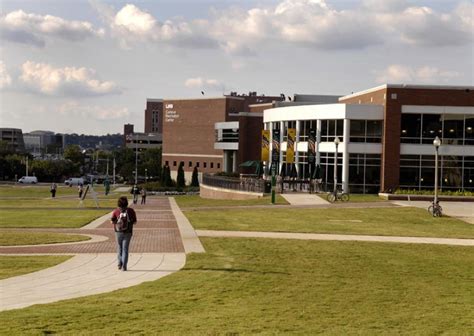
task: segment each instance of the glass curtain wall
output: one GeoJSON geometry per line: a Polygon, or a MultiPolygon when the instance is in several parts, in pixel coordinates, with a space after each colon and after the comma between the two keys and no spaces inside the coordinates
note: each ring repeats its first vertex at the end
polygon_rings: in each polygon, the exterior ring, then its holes
{"type": "Polygon", "coordinates": [[[424,144],[432,144],[433,139],[437,136],[441,139],[443,144],[456,145],[474,145],[474,116],[461,114],[402,114],[401,125],[401,143],[424,144]]]}
{"type": "MultiPolygon", "coordinates": [[[[439,156],[439,183],[440,189],[447,190],[459,190],[474,191],[474,156],[439,156]]],[[[434,155],[401,155],[400,162],[400,187],[405,188],[422,190],[423,189],[434,189],[435,159],[434,155]]]]}
{"type": "Polygon", "coordinates": [[[350,142],[361,143],[382,143],[383,122],[382,120],[350,120],[350,142]]]}
{"type": "Polygon", "coordinates": [[[378,193],[380,189],[381,155],[379,154],[351,153],[349,156],[349,187],[351,192],[358,193],[378,193]]]}

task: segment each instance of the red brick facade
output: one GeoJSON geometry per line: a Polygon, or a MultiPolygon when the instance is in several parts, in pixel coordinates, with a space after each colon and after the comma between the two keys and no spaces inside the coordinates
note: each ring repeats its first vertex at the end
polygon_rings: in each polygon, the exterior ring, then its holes
{"type": "Polygon", "coordinates": [[[144,133],[162,133],[163,129],[163,101],[160,99],[148,99],[147,102],[145,112],[145,116],[144,133]]]}
{"type": "Polygon", "coordinates": [[[339,101],[342,103],[353,104],[375,104],[384,106],[384,130],[382,146],[381,191],[398,188],[399,183],[400,159],[400,141],[401,119],[402,105],[409,105],[446,106],[474,106],[474,91],[470,90],[435,88],[405,88],[391,87],[390,85],[379,90],[343,98],[339,101]]]}

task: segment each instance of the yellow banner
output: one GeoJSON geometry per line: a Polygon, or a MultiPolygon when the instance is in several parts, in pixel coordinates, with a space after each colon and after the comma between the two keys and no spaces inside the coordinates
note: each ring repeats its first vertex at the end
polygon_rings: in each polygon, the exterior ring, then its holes
{"type": "Polygon", "coordinates": [[[287,145],[286,158],[286,162],[289,163],[294,163],[294,146],[296,138],[296,129],[292,128],[288,128],[287,145]]]}
{"type": "Polygon", "coordinates": [[[268,130],[262,130],[262,138],[261,157],[261,161],[265,161],[268,162],[269,160],[269,153],[270,131],[268,130]]]}

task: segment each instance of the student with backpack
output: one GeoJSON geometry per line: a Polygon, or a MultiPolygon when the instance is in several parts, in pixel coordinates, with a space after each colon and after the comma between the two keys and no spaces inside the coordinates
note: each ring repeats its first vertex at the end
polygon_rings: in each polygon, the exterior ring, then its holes
{"type": "Polygon", "coordinates": [[[118,199],[118,208],[112,212],[111,222],[114,226],[114,230],[116,235],[117,249],[118,269],[123,271],[127,271],[127,267],[130,242],[133,234],[133,226],[137,221],[136,214],[133,209],[128,207],[128,198],[123,196],[118,199]]]}

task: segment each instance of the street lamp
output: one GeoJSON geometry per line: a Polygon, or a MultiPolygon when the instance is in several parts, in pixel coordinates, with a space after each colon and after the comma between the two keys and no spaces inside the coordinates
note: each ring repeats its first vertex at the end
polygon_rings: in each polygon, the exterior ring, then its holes
{"type": "Polygon", "coordinates": [[[333,187],[334,194],[336,197],[337,191],[337,165],[338,151],[338,147],[340,143],[340,139],[336,136],[335,140],[334,141],[335,146],[334,165],[334,189],[333,187]]]}
{"type": "Polygon", "coordinates": [[[145,182],[147,183],[148,176],[147,173],[147,168],[145,168],[145,182]]]}
{"type": "Polygon", "coordinates": [[[434,196],[434,205],[437,205],[438,203],[438,156],[439,148],[441,144],[441,141],[437,135],[433,142],[433,144],[435,148],[435,171],[434,196]]]}

